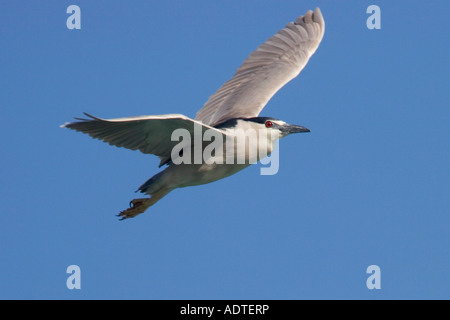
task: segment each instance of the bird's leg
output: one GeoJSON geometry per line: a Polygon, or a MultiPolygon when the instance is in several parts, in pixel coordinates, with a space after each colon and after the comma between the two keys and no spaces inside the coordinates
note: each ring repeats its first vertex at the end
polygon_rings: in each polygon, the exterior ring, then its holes
{"type": "Polygon", "coordinates": [[[130,208],[127,209],[120,212],[117,216],[122,218],[119,220],[129,219],[127,218],[132,218],[146,211],[147,209],[158,201],[169,192],[164,188],[162,188],[156,192],[156,193],[152,194],[150,198],[142,198],[134,199],[130,201],[130,208]]]}

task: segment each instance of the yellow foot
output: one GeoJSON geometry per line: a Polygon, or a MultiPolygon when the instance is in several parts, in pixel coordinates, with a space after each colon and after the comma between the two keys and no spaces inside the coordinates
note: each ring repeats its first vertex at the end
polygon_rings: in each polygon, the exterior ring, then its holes
{"type": "Polygon", "coordinates": [[[127,218],[132,218],[144,212],[152,203],[149,198],[141,198],[139,199],[134,199],[130,201],[130,208],[127,209],[120,212],[117,216],[122,218],[119,220],[129,219],[127,218]]]}

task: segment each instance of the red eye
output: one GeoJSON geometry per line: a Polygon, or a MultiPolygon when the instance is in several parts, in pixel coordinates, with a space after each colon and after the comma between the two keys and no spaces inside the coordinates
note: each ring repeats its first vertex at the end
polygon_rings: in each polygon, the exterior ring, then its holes
{"type": "Polygon", "coordinates": [[[269,128],[273,126],[273,123],[270,121],[266,121],[265,124],[266,127],[269,128]]]}

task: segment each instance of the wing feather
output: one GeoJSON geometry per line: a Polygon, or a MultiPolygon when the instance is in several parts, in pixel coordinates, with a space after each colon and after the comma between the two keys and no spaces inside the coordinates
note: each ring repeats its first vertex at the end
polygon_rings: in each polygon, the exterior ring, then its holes
{"type": "Polygon", "coordinates": [[[81,132],[85,133],[94,138],[108,143],[113,146],[122,147],[133,150],[139,150],[146,154],[154,154],[161,158],[161,165],[168,162],[171,158],[171,154],[173,147],[180,142],[171,140],[172,134],[175,129],[184,129],[188,130],[192,138],[195,131],[195,125],[200,126],[202,134],[206,130],[213,130],[225,134],[220,130],[203,124],[180,114],[175,114],[151,116],[143,116],[126,118],[108,119],[100,118],[84,113],[90,119],[75,118],[80,121],[67,123],[61,126],[81,132]]]}
{"type": "Polygon", "coordinates": [[[203,107],[198,112],[195,119],[209,125],[214,126],[229,119],[243,117],[256,117],[275,93],[289,81],[299,74],[318,47],[323,37],[325,25],[320,9],[316,8],[314,12],[310,10],[303,16],[298,17],[295,22],[288,23],[286,27],[270,38],[248,57],[238,69],[233,77],[222,86],[216,93],[212,95],[203,107]]]}

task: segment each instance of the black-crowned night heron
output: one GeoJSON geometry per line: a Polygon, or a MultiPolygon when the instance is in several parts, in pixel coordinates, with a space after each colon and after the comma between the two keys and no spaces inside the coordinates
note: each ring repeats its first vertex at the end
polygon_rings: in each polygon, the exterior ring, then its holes
{"type": "Polygon", "coordinates": [[[131,218],[143,212],[174,189],[209,183],[229,176],[241,170],[272,152],[277,140],[289,134],[299,132],[310,132],[305,127],[287,124],[279,119],[258,116],[271,97],[284,85],[299,74],[318,47],[324,33],[325,25],[320,9],[308,12],[270,38],[253,52],[238,69],[233,77],[216,92],[197,113],[195,120],[180,114],[175,114],[108,119],[103,119],[85,114],[90,119],[80,119],[76,122],[67,123],[61,126],[83,132],[112,145],[159,156],[161,160],[160,166],[167,165],[166,169],[155,175],[139,187],[138,191],[151,196],[149,198],[133,199],[129,208],[119,213],[121,219],[131,218]],[[200,132],[200,144],[197,138],[180,140],[180,136],[173,138],[178,129],[178,133],[186,133],[196,136],[200,132]],[[216,147],[213,152],[205,153],[214,142],[216,147]],[[256,146],[257,156],[250,155],[251,148],[256,146]],[[243,142],[249,144],[244,148],[238,148],[243,142]],[[254,136],[246,134],[250,131],[255,132],[254,136]]]}

